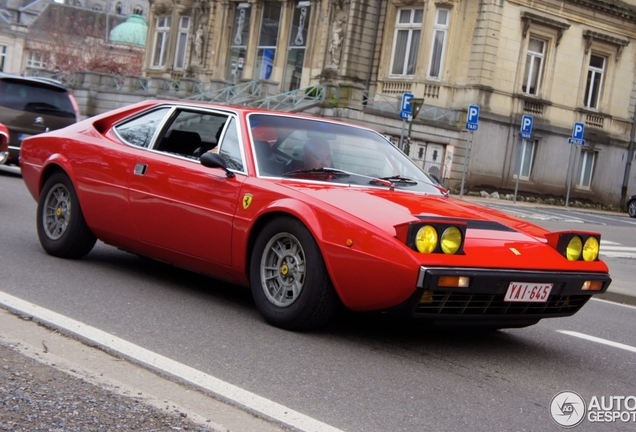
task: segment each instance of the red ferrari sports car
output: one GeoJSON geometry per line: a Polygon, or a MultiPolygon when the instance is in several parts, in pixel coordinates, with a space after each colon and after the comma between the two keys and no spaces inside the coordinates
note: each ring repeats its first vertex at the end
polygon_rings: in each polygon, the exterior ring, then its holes
{"type": "Polygon", "coordinates": [[[29,138],[22,143],[22,176],[37,205],[37,232],[43,249],[54,257],[79,258],[90,252],[97,239],[121,249],[251,288],[257,308],[269,324],[301,331],[325,325],[341,303],[353,311],[394,312],[442,324],[479,325],[498,328],[528,326],[543,318],[568,316],[577,312],[593,295],[605,292],[611,281],[606,264],[599,260],[600,234],[582,231],[552,232],[487,208],[453,198],[383,136],[368,128],[302,115],[220,105],[166,101],[146,101],[79,122],[66,128],[29,138]]]}

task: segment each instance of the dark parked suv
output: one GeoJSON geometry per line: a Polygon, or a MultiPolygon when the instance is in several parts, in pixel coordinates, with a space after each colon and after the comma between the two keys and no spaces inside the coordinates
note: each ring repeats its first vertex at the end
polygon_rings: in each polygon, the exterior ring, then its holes
{"type": "Polygon", "coordinates": [[[0,151],[0,164],[19,164],[20,145],[23,139],[33,135],[67,126],[79,120],[79,112],[77,104],[70,92],[60,83],[51,79],[19,76],[15,75],[0,74],[0,122],[8,127],[10,139],[7,151],[0,151]]]}

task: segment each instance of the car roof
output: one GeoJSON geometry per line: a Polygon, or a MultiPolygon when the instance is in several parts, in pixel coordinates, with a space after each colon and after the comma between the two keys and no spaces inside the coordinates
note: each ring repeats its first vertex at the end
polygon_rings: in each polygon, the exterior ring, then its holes
{"type": "Polygon", "coordinates": [[[3,73],[0,73],[0,80],[3,80],[17,82],[21,81],[26,83],[30,83],[40,85],[47,85],[62,90],[68,90],[61,82],[51,78],[43,77],[27,77],[19,75],[3,73]]]}

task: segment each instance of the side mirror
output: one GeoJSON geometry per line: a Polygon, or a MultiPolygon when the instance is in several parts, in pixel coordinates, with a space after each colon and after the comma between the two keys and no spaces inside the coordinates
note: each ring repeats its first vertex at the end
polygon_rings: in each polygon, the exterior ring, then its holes
{"type": "Polygon", "coordinates": [[[226,162],[220,154],[214,153],[208,151],[202,154],[199,159],[202,165],[208,168],[220,168],[224,170],[228,178],[232,178],[236,175],[227,168],[226,162]]]}

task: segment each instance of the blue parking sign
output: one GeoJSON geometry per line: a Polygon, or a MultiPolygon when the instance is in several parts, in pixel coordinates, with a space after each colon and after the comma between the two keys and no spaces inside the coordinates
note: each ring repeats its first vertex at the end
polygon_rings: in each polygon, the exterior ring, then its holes
{"type": "Polygon", "coordinates": [[[572,137],[576,139],[583,139],[584,134],[585,124],[584,123],[576,122],[573,129],[572,137]]]}
{"type": "Polygon", "coordinates": [[[532,139],[533,117],[529,115],[523,115],[521,123],[521,137],[524,139],[532,139]]]}
{"type": "Polygon", "coordinates": [[[409,119],[411,115],[411,110],[410,101],[414,96],[414,94],[410,93],[403,93],[401,104],[400,118],[405,119],[409,119]]]}
{"type": "Polygon", "coordinates": [[[584,123],[576,122],[574,125],[572,133],[572,137],[568,139],[568,143],[576,145],[584,146],[587,142],[583,139],[584,133],[585,125],[584,123]]]}
{"type": "Polygon", "coordinates": [[[478,130],[478,121],[479,117],[480,107],[476,105],[469,105],[467,114],[467,118],[466,129],[471,131],[478,130]]]}

